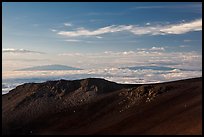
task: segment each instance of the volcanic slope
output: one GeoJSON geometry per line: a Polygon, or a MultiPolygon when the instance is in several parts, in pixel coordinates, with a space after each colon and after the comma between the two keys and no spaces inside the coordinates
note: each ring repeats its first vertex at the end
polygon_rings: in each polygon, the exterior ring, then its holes
{"type": "Polygon", "coordinates": [[[113,135],[115,134],[119,135],[132,134],[138,135],[153,134],[158,135],[165,134],[202,134],[202,77],[200,78],[195,78],[170,82],[154,84],[118,84],[104,79],[92,78],[70,81],[66,80],[50,81],[42,83],[27,83],[19,86],[9,92],[8,94],[2,95],[2,130],[3,134],[62,134],[66,135],[77,134],[113,135]]]}

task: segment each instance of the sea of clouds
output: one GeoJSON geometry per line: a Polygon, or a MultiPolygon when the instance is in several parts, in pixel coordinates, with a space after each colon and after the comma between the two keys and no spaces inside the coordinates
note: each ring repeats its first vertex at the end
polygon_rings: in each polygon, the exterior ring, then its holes
{"type": "Polygon", "coordinates": [[[4,72],[4,76],[2,80],[2,94],[7,94],[10,90],[15,88],[15,87],[24,83],[28,83],[35,82],[35,83],[44,82],[50,80],[57,80],[62,79],[71,80],[89,78],[103,78],[107,80],[125,84],[136,84],[153,83],[157,83],[177,80],[197,77],[201,77],[202,75],[202,69],[198,69],[194,68],[184,69],[172,67],[152,66],[142,66],[138,67],[114,67],[104,68],[90,69],[78,70],[56,71],[12,71],[4,72]]]}

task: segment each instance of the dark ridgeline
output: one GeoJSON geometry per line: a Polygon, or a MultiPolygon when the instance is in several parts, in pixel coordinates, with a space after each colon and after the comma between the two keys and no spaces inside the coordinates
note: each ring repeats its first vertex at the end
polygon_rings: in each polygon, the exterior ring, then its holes
{"type": "Polygon", "coordinates": [[[30,83],[21,85],[12,90],[7,94],[2,96],[2,130],[3,134],[202,134],[202,77],[198,78],[155,84],[119,84],[102,79],[95,78],[91,78],[79,80],[67,81],[69,80],[49,81],[42,83],[30,83]]]}

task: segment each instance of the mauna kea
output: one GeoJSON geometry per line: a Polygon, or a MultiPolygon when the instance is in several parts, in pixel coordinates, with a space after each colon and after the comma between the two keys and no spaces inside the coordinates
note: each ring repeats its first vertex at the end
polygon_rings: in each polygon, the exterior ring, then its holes
{"type": "Polygon", "coordinates": [[[83,69],[68,66],[62,65],[55,64],[51,65],[48,65],[38,66],[26,68],[15,70],[18,71],[46,71],[53,70],[51,71],[56,70],[81,70],[83,69]]]}
{"type": "Polygon", "coordinates": [[[79,134],[84,135],[144,135],[148,134],[153,135],[177,135],[175,134],[188,135],[192,134],[201,135],[202,133],[202,77],[196,78],[169,82],[154,84],[120,84],[97,78],[90,78],[72,81],[68,80],[49,81],[42,83],[28,83],[18,86],[7,94],[2,95],[2,134],[33,134],[48,135],[52,134],[71,135],[79,134]]]}

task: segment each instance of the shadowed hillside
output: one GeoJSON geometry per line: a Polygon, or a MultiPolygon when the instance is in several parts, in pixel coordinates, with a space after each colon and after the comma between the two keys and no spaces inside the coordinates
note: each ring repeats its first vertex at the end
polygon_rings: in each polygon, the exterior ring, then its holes
{"type": "Polygon", "coordinates": [[[9,93],[2,96],[2,130],[3,134],[202,134],[202,78],[196,78],[171,82],[155,84],[119,84],[102,79],[94,78],[70,81],[66,80],[53,81],[49,81],[42,83],[29,83],[21,85],[10,91],[9,93]]]}

